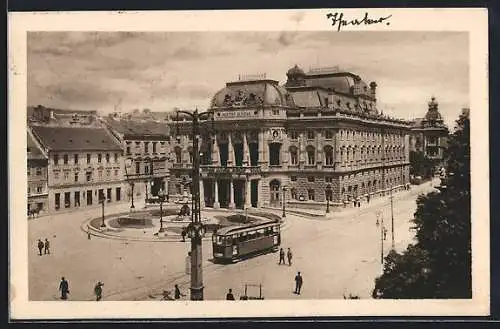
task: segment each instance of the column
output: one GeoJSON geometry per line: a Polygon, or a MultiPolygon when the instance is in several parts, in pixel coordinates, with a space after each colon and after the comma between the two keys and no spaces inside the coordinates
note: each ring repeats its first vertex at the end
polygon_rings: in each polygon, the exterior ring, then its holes
{"type": "Polygon", "coordinates": [[[248,177],[245,184],[245,208],[249,208],[252,207],[251,200],[251,181],[248,177]]]}
{"type": "Polygon", "coordinates": [[[261,187],[262,189],[262,179],[258,179],[257,184],[257,191],[256,196],[257,194],[257,208],[260,208],[262,205],[261,197],[260,197],[262,194],[261,187]]]}
{"type": "Polygon", "coordinates": [[[304,133],[301,132],[299,135],[299,162],[300,162],[302,166],[306,159],[305,158],[305,148],[304,137],[304,133]]]}
{"type": "Polygon", "coordinates": [[[217,137],[215,134],[213,141],[212,142],[212,149],[211,147],[212,153],[211,159],[212,163],[211,164],[215,166],[219,166],[220,164],[220,154],[218,146],[217,137]]]}
{"type": "Polygon", "coordinates": [[[219,199],[218,188],[218,183],[217,179],[214,179],[214,201],[213,208],[215,209],[219,209],[220,207],[219,199]]]}
{"type": "Polygon", "coordinates": [[[243,132],[243,166],[249,166],[250,164],[250,160],[249,149],[248,145],[247,136],[246,132],[243,132]]]}
{"type": "Polygon", "coordinates": [[[204,183],[203,179],[200,179],[200,209],[201,209],[205,208],[205,204],[204,187],[204,183]]]}
{"type": "Polygon", "coordinates": [[[234,149],[233,147],[231,133],[228,133],[228,161],[227,165],[229,166],[233,166],[235,162],[234,161],[234,149]]]}
{"type": "Polygon", "coordinates": [[[231,178],[230,182],[229,197],[229,204],[228,208],[230,209],[234,209],[235,208],[234,197],[234,188],[233,181],[231,178]]]}
{"type": "Polygon", "coordinates": [[[258,145],[258,162],[262,164],[264,161],[265,163],[264,156],[264,134],[261,130],[258,135],[258,140],[259,138],[258,145]]]}

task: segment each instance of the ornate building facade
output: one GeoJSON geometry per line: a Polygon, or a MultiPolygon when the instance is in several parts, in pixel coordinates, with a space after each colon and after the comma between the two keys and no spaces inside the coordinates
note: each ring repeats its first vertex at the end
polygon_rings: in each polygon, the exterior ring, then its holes
{"type": "Polygon", "coordinates": [[[441,165],[444,158],[444,151],[447,146],[447,139],[449,132],[448,128],[444,122],[438,108],[439,105],[434,96],[428,103],[428,110],[424,118],[415,119],[412,124],[410,139],[410,143],[411,151],[422,152],[428,159],[435,160],[441,165]]]}
{"type": "Polygon", "coordinates": [[[123,163],[121,146],[115,138],[104,128],[92,127],[66,127],[35,125],[29,128],[35,139],[42,147],[43,152],[48,156],[47,176],[48,188],[48,210],[52,212],[67,209],[81,208],[98,205],[100,200],[105,200],[109,203],[123,201],[123,163]]]}
{"type": "MultiPolygon", "coordinates": [[[[384,194],[391,189],[403,188],[409,182],[409,123],[382,115],[376,107],[376,83],[366,84],[358,75],[335,68],[312,70],[306,73],[296,65],[287,72],[287,82],[282,86],[276,81],[260,76],[248,76],[229,83],[213,96],[209,110],[213,115],[213,119],[202,122],[202,131],[199,137],[201,146],[202,201],[206,207],[242,208],[268,206],[275,207],[281,205],[284,197],[288,206],[311,208],[323,208],[328,198],[333,205],[342,205],[346,200],[384,194]]],[[[192,171],[192,153],[190,136],[191,122],[182,116],[174,120],[173,127],[178,134],[172,148],[175,159],[171,172],[171,194],[181,194],[192,171]]]]}
{"type": "Polygon", "coordinates": [[[132,183],[134,186],[134,197],[143,198],[157,197],[159,190],[168,191],[168,180],[169,174],[168,165],[171,158],[169,128],[166,122],[157,122],[150,120],[134,120],[127,118],[122,118],[114,116],[106,118],[102,121],[109,130],[120,142],[125,155],[125,159],[129,159],[130,165],[124,166],[125,172],[124,178],[128,183],[127,194],[130,198],[132,191],[132,183]]]}

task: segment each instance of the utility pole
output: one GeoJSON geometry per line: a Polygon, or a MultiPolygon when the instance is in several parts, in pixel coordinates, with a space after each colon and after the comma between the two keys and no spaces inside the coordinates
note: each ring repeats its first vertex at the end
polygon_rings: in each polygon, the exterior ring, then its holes
{"type": "Polygon", "coordinates": [[[393,251],[395,248],[395,244],[394,225],[394,218],[393,203],[392,186],[391,184],[390,195],[391,214],[391,240],[392,238],[391,245],[393,251]]]}
{"type": "Polygon", "coordinates": [[[381,212],[379,210],[377,213],[377,220],[380,219],[380,228],[381,236],[381,264],[385,263],[384,262],[384,231],[385,229],[383,220],[383,216],[381,212]]]}

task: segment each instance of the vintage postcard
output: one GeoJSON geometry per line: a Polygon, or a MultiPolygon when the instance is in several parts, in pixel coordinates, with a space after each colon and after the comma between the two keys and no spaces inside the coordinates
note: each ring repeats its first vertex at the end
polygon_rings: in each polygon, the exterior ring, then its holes
{"type": "Polygon", "coordinates": [[[486,9],[326,9],[290,10],[139,12],[49,12],[9,13],[9,159],[10,315],[12,319],[175,318],[340,316],[375,316],[488,315],[490,287],[489,247],[488,88],[488,26],[486,9]]]}

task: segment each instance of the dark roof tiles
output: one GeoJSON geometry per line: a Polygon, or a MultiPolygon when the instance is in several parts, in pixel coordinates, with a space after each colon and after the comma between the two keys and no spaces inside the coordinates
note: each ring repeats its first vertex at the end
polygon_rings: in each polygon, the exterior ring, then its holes
{"type": "Polygon", "coordinates": [[[49,150],[56,151],[78,151],[103,150],[116,151],[121,150],[121,145],[103,128],[52,127],[46,126],[34,126],[32,129],[34,133],[49,150]]]}

